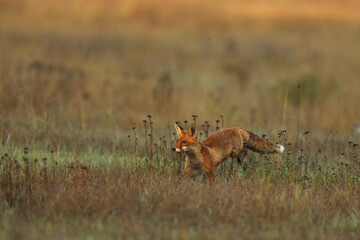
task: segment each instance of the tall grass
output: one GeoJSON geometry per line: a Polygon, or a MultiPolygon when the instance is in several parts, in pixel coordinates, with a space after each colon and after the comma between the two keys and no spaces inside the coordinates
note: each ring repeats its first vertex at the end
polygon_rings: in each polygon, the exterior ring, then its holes
{"type": "MultiPolygon", "coordinates": [[[[165,238],[177,238],[181,239],[198,238],[235,239],[240,235],[244,238],[291,238],[295,239],[312,238],[323,239],[327,238],[334,239],[341,237],[356,239],[359,233],[358,190],[360,172],[359,165],[360,156],[359,145],[353,142],[337,146],[344,152],[339,154],[334,148],[337,143],[318,145],[310,132],[303,133],[299,146],[299,151],[295,151],[286,131],[269,137],[286,145],[286,152],[282,155],[261,155],[251,152],[243,161],[247,168],[236,165],[223,164],[217,168],[215,186],[209,187],[201,174],[196,174],[189,180],[180,180],[179,169],[183,164],[182,156],[173,153],[165,143],[167,137],[154,135],[154,142],[151,147],[146,134],[147,128],[129,130],[135,135],[130,137],[129,145],[119,152],[115,149],[102,153],[95,149],[79,153],[58,149],[38,150],[31,147],[21,148],[11,145],[1,147],[0,178],[1,217],[0,226],[3,237],[10,238],[14,237],[31,239],[54,238],[138,238],[142,239],[165,238]]],[[[203,139],[206,131],[213,132],[216,121],[205,121],[210,125],[209,129],[199,130],[203,139]]]]}
{"type": "Polygon", "coordinates": [[[263,239],[322,239],[359,239],[359,162],[360,158],[359,139],[349,134],[360,118],[359,103],[359,5],[356,1],[296,2],[276,1],[269,4],[259,1],[225,1],[220,5],[200,0],[194,1],[23,1],[0,1],[0,239],[76,239],[80,238],[145,239],[263,239]],[[184,163],[184,155],[170,151],[177,138],[171,124],[176,121],[186,128],[193,124],[198,128],[200,141],[218,129],[227,126],[240,126],[287,146],[284,155],[262,155],[251,153],[238,164],[229,160],[217,167],[214,187],[209,187],[200,172],[185,181],[179,179],[184,163]]]}

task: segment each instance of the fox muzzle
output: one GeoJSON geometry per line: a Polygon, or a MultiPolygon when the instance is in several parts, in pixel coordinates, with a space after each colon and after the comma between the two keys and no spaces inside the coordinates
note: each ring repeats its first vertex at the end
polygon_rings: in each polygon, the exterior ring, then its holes
{"type": "Polygon", "coordinates": [[[181,149],[173,147],[172,150],[173,151],[177,152],[181,152],[181,149]]]}

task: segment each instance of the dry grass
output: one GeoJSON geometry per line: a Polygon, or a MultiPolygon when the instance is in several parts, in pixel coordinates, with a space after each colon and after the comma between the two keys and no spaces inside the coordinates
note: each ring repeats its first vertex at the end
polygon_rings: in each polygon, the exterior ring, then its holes
{"type": "MultiPolygon", "coordinates": [[[[0,225],[2,238],[24,238],[29,239],[68,238],[72,239],[89,238],[160,239],[164,238],[187,239],[237,239],[241,237],[247,239],[265,238],[270,239],[286,238],[299,239],[357,239],[360,233],[359,199],[360,153],[359,144],[349,143],[334,136],[328,136],[322,143],[310,133],[303,133],[296,152],[294,143],[289,143],[286,134],[282,133],[277,140],[288,147],[283,155],[261,155],[251,152],[245,160],[247,169],[236,164],[232,174],[229,160],[217,168],[215,184],[211,187],[207,185],[205,180],[198,174],[187,180],[180,180],[179,175],[183,162],[182,157],[168,150],[173,143],[172,134],[158,138],[159,129],[152,129],[148,120],[142,129],[135,129],[129,136],[127,143],[113,142],[102,147],[93,142],[81,146],[82,139],[72,139],[72,143],[83,147],[80,153],[70,148],[46,149],[41,145],[26,147],[23,151],[17,146],[6,144],[1,146],[0,177],[1,220],[0,225]],[[146,131],[153,134],[145,137],[146,131]],[[155,139],[150,149],[151,138],[155,139]]],[[[208,130],[206,127],[198,133],[203,139],[208,130]]],[[[215,130],[210,127],[210,133],[215,130]]]]}
{"type": "MultiPolygon", "coordinates": [[[[116,155],[110,154],[103,155],[95,152],[78,155],[68,155],[64,152],[36,152],[26,149],[23,154],[16,148],[1,149],[10,152],[2,157],[0,173],[1,187],[1,233],[3,238],[47,239],[52,238],[95,238],[160,239],[164,238],[187,239],[237,239],[241,237],[247,239],[265,238],[270,239],[286,238],[299,239],[357,239],[360,233],[359,220],[359,149],[354,148],[356,159],[348,161],[348,155],[338,164],[331,153],[328,160],[319,161],[320,156],[313,157],[314,152],[306,148],[303,153],[311,154],[311,158],[305,154],[297,155],[290,152],[282,157],[281,168],[274,167],[273,161],[276,157],[252,155],[247,159],[249,167],[246,171],[239,167],[235,167],[235,175],[229,177],[229,164],[219,167],[215,185],[211,188],[199,177],[181,182],[177,170],[177,157],[169,153],[163,160],[161,154],[156,154],[149,166],[149,160],[141,153],[116,155]]],[[[353,151],[352,144],[348,151],[353,151]]]]}
{"type": "Polygon", "coordinates": [[[37,21],[42,22],[42,18],[47,18],[51,21],[65,20],[69,21],[78,20],[82,22],[103,22],[115,20],[128,23],[135,22],[146,22],[152,25],[161,26],[178,26],[197,27],[213,25],[220,26],[232,25],[237,22],[242,21],[258,22],[261,21],[278,22],[277,23],[285,21],[292,22],[306,21],[315,23],[324,22],[342,22],[359,23],[360,19],[358,15],[360,5],[358,1],[354,0],[341,1],[337,0],[296,1],[276,0],[271,2],[260,0],[251,1],[247,0],[238,1],[230,0],[226,0],[219,3],[202,0],[192,1],[187,0],[183,1],[178,0],[166,1],[162,0],[142,1],[138,0],[132,1],[125,0],[119,1],[109,0],[101,1],[97,0],[89,1],[80,0],[76,1],[62,0],[63,1],[50,2],[42,0],[24,0],[6,1],[2,4],[11,7],[31,16],[33,21],[37,21]]]}
{"type": "MultiPolygon", "coordinates": [[[[2,3],[0,33],[1,66],[0,71],[0,105],[6,116],[2,118],[8,125],[11,133],[25,126],[14,122],[27,121],[48,123],[48,129],[69,129],[69,125],[84,129],[92,129],[101,125],[103,129],[111,129],[115,125],[125,130],[137,123],[146,114],[151,113],[157,118],[157,122],[164,124],[196,113],[207,119],[224,114],[229,125],[241,125],[255,130],[265,128],[294,130],[297,107],[294,94],[298,84],[307,86],[303,91],[300,109],[301,129],[327,132],[335,130],[348,134],[360,117],[359,112],[355,110],[359,101],[358,60],[360,53],[358,42],[359,33],[356,21],[306,21],[291,13],[291,9],[298,11],[304,3],[293,9],[289,3],[280,1],[270,6],[274,8],[284,4],[289,13],[287,17],[295,16],[294,20],[265,20],[247,21],[230,17],[224,24],[216,25],[210,21],[218,22],[217,17],[226,18],[228,9],[242,11],[243,7],[226,7],[235,3],[229,0],[218,10],[226,13],[213,14],[210,9],[216,9],[210,4],[204,4],[200,1],[190,8],[187,2],[169,9],[168,5],[160,2],[139,4],[127,2],[109,4],[93,1],[87,8],[82,1],[70,2],[61,1],[45,4],[41,1],[28,1],[24,4],[20,3],[2,3]],[[197,12],[201,5],[204,15],[193,14],[202,22],[194,24],[190,17],[182,16],[177,24],[171,24],[169,19],[161,17],[162,8],[168,9],[169,15],[176,18],[175,9],[183,8],[197,12]],[[128,15],[117,13],[117,9],[132,9],[128,15]],[[161,18],[153,23],[148,20],[150,16],[161,18]],[[151,8],[143,13],[138,8],[151,8]],[[121,8],[122,4],[133,7],[121,8]],[[84,17],[87,13],[93,17],[84,17]],[[161,24],[170,23],[169,27],[161,24]]],[[[355,1],[336,10],[346,12],[348,17],[358,8],[355,1]]],[[[317,2],[313,7],[318,10],[315,18],[330,10],[320,11],[323,2],[317,2]]],[[[333,1],[328,6],[337,6],[341,2],[333,1]]],[[[253,4],[244,1],[244,9],[253,4]]]]}
{"type": "Polygon", "coordinates": [[[0,1],[0,156],[0,238],[55,239],[102,238],[123,239],[264,239],[359,239],[359,197],[360,155],[357,137],[351,135],[352,128],[360,119],[358,108],[360,83],[358,62],[360,55],[358,1],[274,1],[270,4],[263,1],[224,1],[221,5],[203,1],[77,1],[0,1]],[[198,114],[197,125],[203,139],[207,132],[205,119],[213,132],[217,123],[222,126],[220,115],[224,114],[225,126],[241,126],[287,145],[288,152],[281,157],[281,168],[276,168],[279,156],[262,156],[251,153],[247,159],[248,170],[236,165],[234,176],[229,176],[230,160],[218,167],[215,187],[209,188],[199,175],[187,181],[178,180],[183,161],[169,150],[174,141],[173,129],[168,127],[168,122],[181,121],[184,125],[192,123],[192,114],[198,114]],[[277,137],[277,131],[285,129],[288,135],[277,137]]]}

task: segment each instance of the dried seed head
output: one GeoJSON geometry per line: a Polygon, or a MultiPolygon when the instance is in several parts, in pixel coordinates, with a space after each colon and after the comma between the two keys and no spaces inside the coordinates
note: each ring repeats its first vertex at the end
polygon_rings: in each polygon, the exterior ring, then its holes
{"type": "Polygon", "coordinates": [[[309,131],[305,131],[303,134],[304,137],[307,137],[310,132],[309,131]]]}

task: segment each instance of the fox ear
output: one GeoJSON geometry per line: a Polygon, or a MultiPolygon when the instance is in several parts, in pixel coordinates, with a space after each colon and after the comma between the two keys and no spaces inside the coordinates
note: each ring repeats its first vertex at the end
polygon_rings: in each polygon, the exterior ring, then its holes
{"type": "Polygon", "coordinates": [[[188,131],[191,136],[196,137],[197,135],[197,129],[193,126],[191,126],[188,131]]]}
{"type": "Polygon", "coordinates": [[[178,136],[179,135],[182,133],[183,129],[182,127],[178,125],[179,124],[175,122],[174,125],[178,136]]]}

